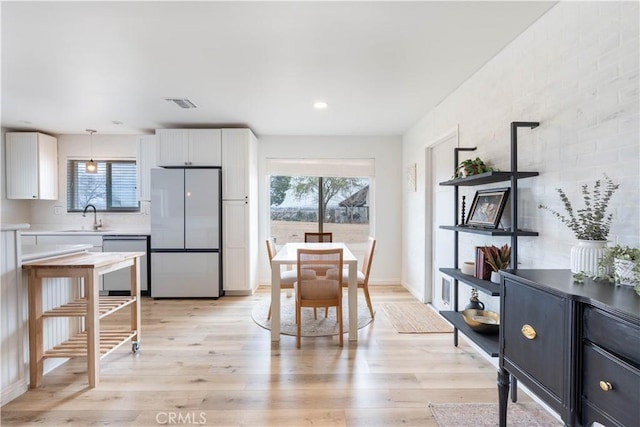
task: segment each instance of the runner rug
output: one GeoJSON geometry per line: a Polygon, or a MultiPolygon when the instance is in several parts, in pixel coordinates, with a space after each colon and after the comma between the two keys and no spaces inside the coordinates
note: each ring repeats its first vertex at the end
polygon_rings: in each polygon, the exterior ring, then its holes
{"type": "Polygon", "coordinates": [[[398,333],[447,333],[453,331],[453,327],[437,313],[422,303],[418,302],[400,302],[396,303],[383,303],[381,306],[387,317],[398,333]]]}
{"type": "MultiPolygon", "coordinates": [[[[485,404],[481,403],[465,404],[431,404],[430,402],[429,406],[434,417],[439,427],[497,427],[499,424],[499,415],[498,404],[485,404]]],[[[561,426],[564,424],[554,418],[542,408],[538,405],[534,403],[515,403],[509,402],[507,413],[507,425],[511,426],[534,427],[556,427],[561,426]]]]}

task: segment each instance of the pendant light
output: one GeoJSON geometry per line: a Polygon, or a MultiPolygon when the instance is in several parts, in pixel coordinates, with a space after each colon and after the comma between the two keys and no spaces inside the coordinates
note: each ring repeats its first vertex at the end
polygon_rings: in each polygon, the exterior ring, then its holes
{"type": "Polygon", "coordinates": [[[97,164],[93,159],[93,150],[92,137],[96,130],[92,129],[86,129],[86,131],[90,133],[90,148],[91,156],[90,161],[86,162],[85,165],[85,172],[89,174],[97,174],[98,170],[98,168],[97,164]]]}

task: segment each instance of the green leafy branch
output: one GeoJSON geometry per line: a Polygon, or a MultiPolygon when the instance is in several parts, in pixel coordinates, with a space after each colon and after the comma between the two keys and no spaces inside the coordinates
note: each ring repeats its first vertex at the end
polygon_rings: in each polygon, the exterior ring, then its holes
{"type": "Polygon", "coordinates": [[[619,184],[615,184],[610,178],[604,175],[605,179],[604,187],[602,180],[597,180],[591,192],[586,184],[582,186],[582,192],[584,203],[584,207],[575,211],[571,202],[564,191],[558,187],[556,190],[565,209],[566,216],[553,209],[541,204],[538,207],[549,211],[574,232],[575,238],[585,240],[606,240],[609,234],[613,216],[613,213],[606,214],[607,207],[612,196],[619,187],[619,184]]]}

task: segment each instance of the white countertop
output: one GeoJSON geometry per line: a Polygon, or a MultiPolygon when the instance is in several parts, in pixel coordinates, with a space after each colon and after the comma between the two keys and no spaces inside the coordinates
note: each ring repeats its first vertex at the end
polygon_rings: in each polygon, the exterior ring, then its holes
{"type": "Polygon", "coordinates": [[[3,231],[11,231],[29,229],[30,225],[25,223],[26,224],[0,224],[0,230],[3,231]]]}
{"type": "Polygon", "coordinates": [[[22,245],[21,249],[22,251],[22,262],[30,261],[58,256],[78,252],[83,252],[92,247],[92,245],[84,244],[68,244],[64,245],[22,245]]]}
{"type": "Polygon", "coordinates": [[[108,227],[94,231],[90,229],[83,230],[81,229],[76,229],[71,226],[67,226],[61,229],[43,228],[33,228],[24,231],[20,234],[27,236],[32,235],[94,235],[102,236],[107,235],[150,235],[150,229],[141,227],[142,228],[124,228],[116,227],[112,228],[108,227]]]}

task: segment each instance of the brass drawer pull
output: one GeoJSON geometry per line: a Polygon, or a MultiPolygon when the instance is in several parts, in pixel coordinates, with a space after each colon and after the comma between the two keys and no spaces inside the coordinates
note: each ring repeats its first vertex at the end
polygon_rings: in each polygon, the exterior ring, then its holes
{"type": "Polygon", "coordinates": [[[523,324],[521,331],[522,333],[527,339],[532,340],[536,337],[536,333],[537,334],[535,330],[531,325],[525,324],[524,326],[523,324]]]}
{"type": "Polygon", "coordinates": [[[599,384],[600,388],[604,391],[609,391],[613,389],[613,387],[611,383],[607,381],[600,381],[599,384]]]}

